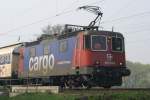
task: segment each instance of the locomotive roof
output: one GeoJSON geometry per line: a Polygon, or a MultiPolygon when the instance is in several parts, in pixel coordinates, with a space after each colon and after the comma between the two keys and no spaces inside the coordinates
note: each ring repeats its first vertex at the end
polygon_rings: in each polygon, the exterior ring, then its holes
{"type": "Polygon", "coordinates": [[[90,35],[98,33],[112,36],[117,36],[115,35],[122,37],[123,37],[123,34],[119,32],[108,31],[104,30],[101,30],[97,31],[89,31],[89,34],[92,34],[90,35]]]}
{"type": "Polygon", "coordinates": [[[14,46],[17,45],[21,45],[23,43],[16,43],[12,44],[5,46],[0,47],[0,49],[1,49],[14,46]]]}
{"type": "Polygon", "coordinates": [[[32,46],[37,45],[44,41],[48,41],[51,42],[49,41],[60,40],[66,38],[67,38],[78,35],[80,32],[84,32],[85,34],[89,34],[90,35],[99,33],[99,34],[111,36],[115,36],[122,37],[123,39],[123,35],[119,32],[117,32],[102,30],[78,30],[80,31],[75,31],[66,33],[64,34],[54,36],[56,35],[46,35],[46,38],[31,42],[26,42],[24,46],[32,46]]]}
{"type": "Polygon", "coordinates": [[[109,31],[103,30],[97,30],[99,31],[95,30],[81,30],[79,31],[72,32],[65,34],[60,35],[56,38],[59,39],[66,38],[70,37],[75,36],[81,32],[82,32],[86,33],[90,35],[99,33],[100,34],[106,35],[115,36],[123,37],[122,33],[118,32],[109,31]]]}
{"type": "Polygon", "coordinates": [[[50,41],[48,42],[55,40],[60,40],[66,38],[67,38],[78,35],[79,34],[81,33],[79,32],[83,32],[84,34],[88,34],[90,35],[98,33],[99,34],[114,36],[118,36],[123,37],[123,36],[122,34],[118,32],[108,31],[102,30],[98,30],[98,26],[84,26],[76,25],[66,24],[64,29],[61,34],[51,34],[53,35],[49,34],[42,34],[41,37],[38,38],[37,41],[30,42],[26,42],[25,45],[26,46],[31,46],[39,44],[43,41],[50,41]]]}

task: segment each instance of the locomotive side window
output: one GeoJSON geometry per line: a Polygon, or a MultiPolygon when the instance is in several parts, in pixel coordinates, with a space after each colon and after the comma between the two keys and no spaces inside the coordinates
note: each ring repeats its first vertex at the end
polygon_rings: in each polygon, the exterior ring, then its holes
{"type": "Polygon", "coordinates": [[[35,57],[36,55],[36,51],[34,47],[31,47],[30,50],[30,57],[35,57]]]}
{"type": "Polygon", "coordinates": [[[67,50],[67,40],[63,40],[59,42],[59,51],[62,52],[66,52],[67,50]]]}
{"type": "Polygon", "coordinates": [[[115,51],[122,51],[123,49],[123,42],[122,38],[120,38],[112,37],[112,50],[115,51]]]}
{"type": "Polygon", "coordinates": [[[48,45],[44,45],[44,55],[48,55],[49,53],[49,46],[48,45]]]}
{"type": "Polygon", "coordinates": [[[105,51],[106,49],[107,44],[106,41],[106,37],[105,36],[97,35],[92,35],[91,40],[91,44],[92,50],[99,51],[105,51]]]}
{"type": "Polygon", "coordinates": [[[91,45],[90,41],[91,39],[90,40],[90,35],[85,35],[84,38],[84,48],[89,49],[90,49],[91,45]]]}
{"type": "Polygon", "coordinates": [[[77,38],[76,48],[79,48],[80,46],[80,40],[81,39],[77,38]]]}

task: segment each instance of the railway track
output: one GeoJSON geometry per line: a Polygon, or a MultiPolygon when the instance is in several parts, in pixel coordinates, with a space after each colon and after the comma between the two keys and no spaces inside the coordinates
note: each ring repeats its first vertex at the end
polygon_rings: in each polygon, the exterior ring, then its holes
{"type": "MultiPolygon", "coordinates": [[[[100,88],[93,88],[89,89],[83,88],[74,88],[72,89],[67,88],[63,89],[60,89],[60,94],[67,94],[82,95],[82,94],[85,95],[87,94],[88,95],[92,94],[90,95],[96,94],[94,95],[101,94],[114,93],[129,92],[150,92],[150,88],[112,88],[108,89],[100,88]]],[[[1,86],[0,91],[0,96],[2,94],[6,94],[9,90],[11,87],[12,86],[8,86],[8,88],[2,88],[1,86]]],[[[40,85],[36,85],[35,87],[39,86],[40,85]]],[[[28,87],[26,86],[21,86],[24,87],[28,87]]],[[[32,86],[34,87],[33,84],[32,86]]]]}
{"type": "Polygon", "coordinates": [[[105,88],[96,87],[88,89],[84,88],[75,88],[71,89],[67,88],[63,90],[78,90],[76,91],[81,90],[93,90],[106,91],[121,91],[119,90],[126,91],[134,91],[141,90],[146,91],[150,91],[150,88],[119,88],[121,87],[117,88],[107,88],[109,89],[105,88]]]}
{"type": "MultiPolygon", "coordinates": [[[[117,91],[150,91],[150,88],[121,88],[119,87],[119,88],[108,88],[108,89],[107,88],[106,89],[105,88],[94,87],[94,88],[87,89],[87,88],[72,88],[73,89],[65,88],[65,89],[60,89],[61,91],[116,91],[117,92],[117,91]]],[[[10,86],[9,85],[7,87],[0,87],[0,91],[9,90],[9,88],[11,88],[13,85],[10,85],[10,86]]],[[[18,86],[22,86],[22,87],[30,87],[30,86],[37,87],[37,86],[41,86],[42,87],[43,86],[38,84],[38,85],[18,85],[18,86]]],[[[14,86],[17,86],[17,85],[14,85],[14,86]]]]}
{"type": "Polygon", "coordinates": [[[91,89],[66,89],[62,90],[61,94],[62,93],[72,94],[76,95],[80,94],[80,95],[84,94],[82,95],[94,95],[92,94],[96,95],[103,94],[111,93],[115,93],[130,92],[150,92],[150,88],[113,88],[109,89],[97,88],[93,88],[91,89]]]}

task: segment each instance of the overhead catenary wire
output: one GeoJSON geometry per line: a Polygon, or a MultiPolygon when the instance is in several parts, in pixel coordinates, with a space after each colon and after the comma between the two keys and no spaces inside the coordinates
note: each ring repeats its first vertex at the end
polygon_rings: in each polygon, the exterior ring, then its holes
{"type": "MultiPolygon", "coordinates": [[[[70,13],[76,10],[77,9],[72,9],[74,10],[63,11],[59,13],[56,14],[56,15],[45,18],[31,23],[29,24],[23,25],[19,27],[9,30],[5,33],[7,33],[21,29],[25,27],[31,26],[31,25],[39,23],[53,18],[66,14],[70,13]]],[[[111,22],[121,20],[130,18],[140,16],[142,16],[146,14],[150,14],[149,10],[148,12],[144,12],[131,15],[123,17],[117,18],[112,20],[101,22],[104,23],[111,22]]],[[[93,3],[94,5],[95,3],[104,1],[105,0],[101,0],[93,3]]],[[[91,2],[91,4],[92,4],[92,3],[91,2]]]]}
{"type": "MultiPolygon", "coordinates": [[[[85,2],[78,5],[78,7],[82,5],[82,6],[85,5],[92,5],[100,3],[105,1],[107,0],[98,0],[98,1],[90,3],[89,2],[85,2]]],[[[80,1],[78,0],[76,0],[72,2],[68,5],[69,6],[62,10],[66,10],[71,8],[69,7],[72,7],[72,5],[76,4],[80,1]]]]}
{"type": "Polygon", "coordinates": [[[119,9],[110,16],[109,18],[113,18],[111,17],[115,15],[116,16],[117,14],[117,17],[120,12],[123,12],[124,9],[128,9],[126,8],[131,6],[130,5],[136,0],[131,0],[127,1],[125,4],[124,2],[124,6],[123,4],[120,9],[119,9]]]}
{"type": "Polygon", "coordinates": [[[69,11],[60,12],[62,13],[57,13],[56,15],[45,18],[31,23],[24,25],[18,27],[7,31],[8,32],[0,33],[2,34],[6,34],[20,29],[31,26],[32,25],[45,21],[46,21],[53,18],[66,14],[71,13],[76,10],[67,10],[69,11]]]}
{"type": "Polygon", "coordinates": [[[100,23],[103,24],[104,24],[113,22],[127,19],[136,17],[141,16],[143,16],[147,14],[150,14],[150,11],[146,11],[148,12],[143,12],[134,14],[127,16],[116,18],[117,19],[107,20],[100,23]]]}
{"type": "Polygon", "coordinates": [[[141,34],[143,34],[143,32],[147,31],[150,31],[150,29],[148,27],[147,29],[143,29],[134,31],[127,31],[126,34],[129,35],[140,34],[140,33],[138,32],[142,32],[141,34]],[[133,32],[132,33],[132,34],[129,33],[133,32]]]}
{"type": "MultiPolygon", "coordinates": [[[[147,39],[140,39],[133,41],[128,41],[126,42],[128,46],[130,44],[141,43],[145,43],[145,41],[150,40],[150,38],[145,38],[147,39]]],[[[147,43],[149,43],[148,41],[147,43]]]]}
{"type": "Polygon", "coordinates": [[[62,10],[66,10],[71,8],[69,7],[73,7],[71,6],[79,2],[79,0],[74,0],[76,1],[71,2],[67,7],[62,10]]]}
{"type": "MultiPolygon", "coordinates": [[[[41,23],[41,22],[49,20],[59,16],[71,13],[75,11],[76,11],[76,9],[68,10],[66,8],[61,11],[63,12],[57,13],[56,14],[49,17],[44,18],[34,22],[24,25],[17,27],[13,29],[9,30],[5,32],[6,34],[11,32],[19,30],[23,28],[29,27],[35,24],[41,23]]],[[[113,22],[120,21],[128,19],[137,17],[142,16],[149,14],[150,14],[150,11],[146,12],[138,13],[132,15],[121,17],[110,20],[108,20],[101,22],[101,24],[105,24],[113,22]]],[[[136,44],[140,42],[140,43],[144,43],[147,39],[147,41],[150,40],[150,38],[146,39],[141,39],[133,41],[127,41],[128,46],[129,45],[132,44],[136,44]]],[[[94,4],[92,5],[102,2],[106,0],[101,0],[91,3],[88,4],[84,3],[84,5],[90,5],[94,4]]],[[[77,3],[75,2],[79,0],[77,0],[74,2],[73,1],[71,5],[68,6],[70,6],[74,3],[77,3]]],[[[135,34],[135,32],[134,30],[134,33],[132,34],[135,34]]],[[[138,31],[136,31],[136,32],[140,32],[138,31]]]]}
{"type": "Polygon", "coordinates": [[[35,9],[37,9],[37,7],[41,6],[41,1],[43,0],[37,0],[35,4],[34,2],[34,6],[33,4],[32,7],[27,8],[22,11],[15,13],[14,12],[15,16],[22,16],[30,12],[35,9]]]}
{"type": "MultiPolygon", "coordinates": [[[[65,8],[64,11],[61,12],[49,17],[41,19],[37,21],[27,24],[17,27],[13,29],[11,29],[5,32],[1,33],[0,34],[0,35],[4,35],[14,31],[16,31],[23,28],[31,26],[35,24],[40,23],[44,21],[46,21],[53,18],[66,14],[71,13],[77,10],[77,8],[74,9],[65,11],[65,8]]],[[[88,5],[95,4],[96,3],[106,1],[104,0],[101,0],[87,4],[88,5]]]]}
{"type": "MultiPolygon", "coordinates": [[[[48,20],[54,18],[65,14],[70,13],[76,10],[76,9],[71,10],[67,10],[66,8],[64,9],[63,10],[63,11],[59,13],[56,13],[55,15],[45,18],[41,19],[31,23],[27,24],[14,28],[2,33],[0,33],[0,35],[4,35],[9,33],[23,28],[28,27],[35,24],[48,20]],[[66,10],[68,11],[65,11],[66,10]]],[[[70,6],[72,4],[71,2],[70,6]]],[[[75,0],[77,1],[79,0],[75,0]]],[[[73,1],[73,3],[74,3],[74,2],[73,1]]]]}
{"type": "Polygon", "coordinates": [[[122,27],[130,29],[133,29],[138,28],[139,30],[139,26],[141,28],[142,27],[146,27],[144,26],[149,27],[149,23],[147,24],[146,25],[147,22],[142,23],[140,22],[141,23],[136,23],[132,24],[134,23],[130,24],[130,27],[129,25],[125,26],[120,26],[122,27]]]}
{"type": "Polygon", "coordinates": [[[98,1],[91,3],[86,4],[88,5],[92,5],[100,3],[105,1],[107,0],[98,0],[98,1]]]}

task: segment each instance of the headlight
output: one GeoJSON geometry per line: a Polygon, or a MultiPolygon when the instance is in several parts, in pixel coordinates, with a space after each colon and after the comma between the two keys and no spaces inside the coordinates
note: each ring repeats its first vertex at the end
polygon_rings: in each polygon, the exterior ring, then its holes
{"type": "Polygon", "coordinates": [[[98,65],[100,64],[100,61],[97,61],[95,62],[97,66],[98,65]]]}
{"type": "Polygon", "coordinates": [[[122,64],[124,63],[120,63],[120,66],[124,65],[122,64]]]}

